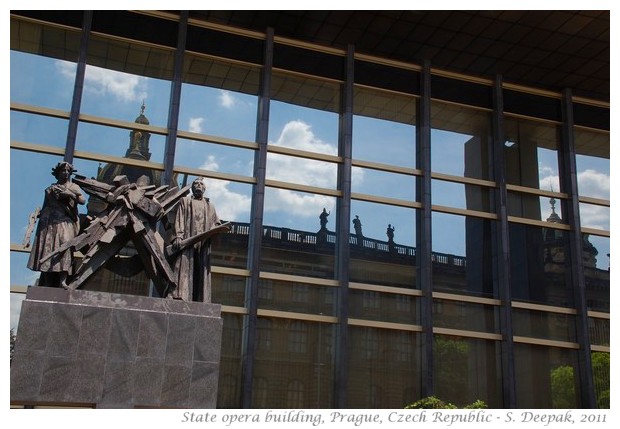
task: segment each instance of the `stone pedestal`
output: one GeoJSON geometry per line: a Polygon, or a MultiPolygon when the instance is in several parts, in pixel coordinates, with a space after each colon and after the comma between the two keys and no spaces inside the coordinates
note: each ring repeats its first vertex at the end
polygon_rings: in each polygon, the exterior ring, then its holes
{"type": "Polygon", "coordinates": [[[38,287],[30,287],[22,306],[10,376],[11,404],[36,405],[78,405],[105,408],[160,407],[165,408],[216,408],[222,326],[221,305],[99,292],[38,287]]]}

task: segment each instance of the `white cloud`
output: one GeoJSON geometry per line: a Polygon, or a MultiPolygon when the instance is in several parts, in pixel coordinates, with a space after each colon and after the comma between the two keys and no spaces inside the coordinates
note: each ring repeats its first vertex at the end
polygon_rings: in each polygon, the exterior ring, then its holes
{"type": "Polygon", "coordinates": [[[204,121],[204,118],[200,117],[196,118],[193,118],[193,117],[189,119],[189,131],[192,132],[197,133],[201,133],[202,131],[202,125],[204,121]]]}
{"type": "Polygon", "coordinates": [[[559,181],[559,177],[556,175],[548,175],[550,176],[541,177],[539,180],[539,185],[542,190],[558,192],[560,191],[559,181]]]}
{"type": "MultiPolygon", "coordinates": [[[[337,182],[337,164],[329,162],[317,161],[270,153],[268,157],[267,179],[283,181],[330,189],[334,189],[337,182]]],[[[277,212],[284,211],[293,216],[308,217],[316,217],[323,207],[329,211],[335,208],[335,197],[304,193],[280,189],[270,191],[265,203],[265,212],[277,212]]],[[[287,123],[283,128],[281,133],[273,144],[301,150],[332,155],[338,154],[336,145],[325,142],[316,137],[310,125],[300,120],[295,120],[287,123]]],[[[352,181],[357,182],[363,182],[363,169],[354,168],[352,174],[352,181]]]]}
{"type": "Polygon", "coordinates": [[[219,97],[219,101],[221,106],[228,109],[232,109],[237,103],[236,99],[230,92],[225,90],[221,90],[220,93],[219,97]]]}
{"type": "Polygon", "coordinates": [[[312,131],[311,126],[300,120],[294,120],[285,124],[280,135],[276,141],[270,143],[275,145],[284,146],[296,149],[322,153],[332,155],[337,155],[337,148],[335,144],[331,144],[324,142],[316,137],[312,131]]]}
{"type": "Polygon", "coordinates": [[[580,208],[581,226],[591,228],[606,230],[610,230],[610,224],[609,209],[604,207],[588,204],[580,204],[580,208]]]}
{"type": "MultiPolygon", "coordinates": [[[[147,78],[92,66],[87,66],[85,74],[85,90],[100,95],[113,95],[118,100],[125,102],[141,101],[147,98],[146,86],[147,78]]],[[[62,61],[57,61],[56,66],[60,73],[68,79],[75,79],[75,64],[62,61]]]]}
{"type": "MultiPolygon", "coordinates": [[[[246,195],[235,192],[229,188],[231,181],[208,178],[203,179],[206,186],[206,194],[213,202],[216,208],[218,216],[223,220],[230,221],[240,220],[244,214],[249,214],[251,206],[251,197],[246,195]]],[[[214,155],[210,155],[199,168],[212,171],[219,171],[219,165],[214,155]]]]}
{"type": "Polygon", "coordinates": [[[591,169],[587,169],[578,173],[577,176],[579,191],[580,195],[588,196],[597,198],[608,199],[610,198],[610,176],[600,172],[591,169]]]}

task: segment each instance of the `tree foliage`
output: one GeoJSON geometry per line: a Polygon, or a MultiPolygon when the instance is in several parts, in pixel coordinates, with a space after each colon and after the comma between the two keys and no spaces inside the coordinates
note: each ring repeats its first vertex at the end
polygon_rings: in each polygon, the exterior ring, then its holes
{"type": "MultiPolygon", "coordinates": [[[[435,396],[428,396],[406,406],[405,405],[405,409],[458,409],[459,407],[449,402],[441,400],[435,396]]],[[[481,400],[476,400],[476,401],[463,407],[465,409],[477,409],[488,408],[487,404],[481,400]]]]}

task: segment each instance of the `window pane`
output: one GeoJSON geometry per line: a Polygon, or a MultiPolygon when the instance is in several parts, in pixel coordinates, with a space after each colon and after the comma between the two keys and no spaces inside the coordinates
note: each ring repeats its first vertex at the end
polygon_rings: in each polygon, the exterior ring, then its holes
{"type": "Polygon", "coordinates": [[[523,344],[515,344],[515,376],[517,392],[517,408],[527,409],[532,408],[555,408],[568,409],[581,408],[579,378],[576,374],[578,370],[577,355],[578,351],[574,350],[552,347],[523,344]]]}
{"type": "Polygon", "coordinates": [[[431,165],[432,171],[448,174],[483,179],[489,179],[490,154],[489,145],[491,139],[490,118],[489,113],[463,107],[437,102],[431,102],[431,165]]]}
{"type": "Polygon", "coordinates": [[[269,144],[278,146],[330,155],[338,155],[338,124],[339,118],[337,114],[275,101],[271,101],[270,106],[269,137],[269,144]]]}
{"type": "Polygon", "coordinates": [[[431,186],[432,204],[440,205],[448,207],[458,208],[478,211],[491,212],[495,211],[490,198],[491,190],[485,187],[474,185],[465,184],[432,179],[431,186]]]}
{"type": "Polygon", "coordinates": [[[267,153],[267,167],[266,178],[269,179],[310,186],[313,186],[330,189],[336,189],[337,185],[337,164],[330,162],[320,161],[271,153],[267,153]]]}
{"type": "Polygon", "coordinates": [[[66,145],[68,128],[68,121],[64,119],[55,118],[39,115],[11,111],[10,116],[10,140],[14,141],[38,144],[52,146],[64,149],[66,145]]]}
{"type": "Polygon", "coordinates": [[[143,103],[148,107],[150,125],[166,127],[170,100],[170,91],[174,56],[172,50],[166,50],[135,43],[130,43],[93,36],[89,41],[88,55],[81,109],[83,113],[125,121],[135,116],[137,108],[143,103]]]}
{"type": "Polygon", "coordinates": [[[419,302],[416,296],[389,293],[367,290],[361,290],[349,288],[349,315],[351,318],[409,324],[419,324],[419,302]]]}
{"type": "MultiPolygon", "coordinates": [[[[85,151],[93,153],[123,157],[144,161],[150,161],[159,163],[163,163],[163,158],[165,146],[165,136],[151,133],[147,131],[136,130],[129,130],[121,128],[97,125],[81,122],[78,127],[76,150],[85,151]]],[[[136,119],[135,123],[146,116],[141,114],[136,119]]]]}
{"type": "Polygon", "coordinates": [[[252,404],[256,407],[275,408],[329,408],[333,406],[332,388],[333,384],[333,334],[334,326],[330,324],[275,318],[269,319],[271,323],[262,324],[259,317],[260,336],[254,363],[255,377],[265,379],[270,393],[261,403],[252,404]],[[271,343],[268,348],[264,346],[267,340],[271,343]]]}
{"type": "Polygon", "coordinates": [[[610,319],[595,318],[591,317],[588,319],[589,327],[589,331],[591,344],[595,345],[608,346],[610,345],[610,319]]]}
{"type": "Polygon", "coordinates": [[[182,139],[177,139],[175,155],[175,165],[181,167],[197,168],[210,171],[235,174],[250,177],[253,175],[254,151],[252,150],[201,141],[182,139]]]}
{"type": "Polygon", "coordinates": [[[587,305],[589,310],[608,312],[610,311],[610,238],[585,234],[583,236],[583,247],[584,267],[587,305]]]}
{"type": "Polygon", "coordinates": [[[576,342],[576,337],[575,316],[566,314],[554,313],[540,311],[512,308],[514,335],[535,338],[572,342],[576,342]]]}
{"type": "Polygon", "coordinates": [[[296,282],[290,282],[267,279],[261,279],[259,283],[259,307],[265,309],[277,310],[322,315],[334,315],[334,309],[335,297],[337,290],[335,287],[325,286],[296,282]]]}
{"type": "MultiPolygon", "coordinates": [[[[270,136],[273,136],[271,125],[275,125],[277,130],[282,128],[283,124],[291,119],[305,118],[313,110],[325,112],[334,112],[333,116],[337,118],[341,103],[340,96],[340,84],[328,81],[307,77],[300,77],[276,71],[272,74],[271,91],[271,95],[272,99],[270,107],[273,112],[277,112],[281,103],[296,105],[312,109],[305,112],[303,116],[296,117],[293,113],[290,118],[280,119],[271,113],[270,120],[270,136]],[[275,124],[271,123],[274,119],[280,121],[275,124]],[[277,100],[276,104],[273,100],[277,100]]],[[[328,134],[324,131],[318,136],[321,137],[328,134]]]]}
{"type": "Polygon", "coordinates": [[[536,220],[541,220],[553,223],[567,224],[561,217],[566,205],[566,201],[559,199],[539,196],[527,193],[509,191],[507,205],[508,215],[518,217],[536,220]]]}
{"type": "Polygon", "coordinates": [[[336,219],[336,199],[332,197],[295,191],[267,187],[265,191],[264,232],[262,243],[261,262],[261,270],[316,277],[329,278],[334,278],[335,235],[332,231],[334,227],[326,225],[327,232],[322,230],[319,217],[324,209],[329,213],[329,219],[336,219]]]}
{"type": "Polygon", "coordinates": [[[478,400],[482,400],[491,408],[502,408],[500,345],[499,342],[486,340],[461,338],[438,335],[434,335],[433,350],[434,376],[436,396],[461,408],[478,400]]]}
{"type": "Polygon", "coordinates": [[[350,240],[350,281],[355,282],[377,284],[409,288],[416,288],[415,218],[416,210],[353,200],[351,206],[352,222],[350,240]]]}
{"type": "Polygon", "coordinates": [[[495,296],[495,291],[493,276],[493,262],[492,253],[493,245],[492,220],[433,212],[432,216],[433,276],[433,290],[438,291],[469,294],[480,296],[495,296]]]}
{"type": "Polygon", "coordinates": [[[420,353],[419,334],[411,332],[365,327],[349,326],[349,357],[348,406],[352,408],[402,408],[407,404],[419,399],[421,379],[420,363],[421,359],[420,353]]]}
{"type": "MultiPolygon", "coordinates": [[[[245,294],[246,278],[237,276],[212,273],[212,302],[223,305],[242,307],[245,305],[245,294]]],[[[217,248],[221,248],[218,242],[217,248]]],[[[217,265],[223,265],[218,261],[217,265]]],[[[216,265],[215,260],[212,265],[216,265]]]]}
{"type": "Polygon", "coordinates": [[[599,133],[591,131],[575,130],[574,137],[575,149],[577,153],[576,159],[578,190],[580,196],[585,196],[609,200],[610,198],[610,138],[608,133],[599,133]]]}
{"type": "Polygon", "coordinates": [[[259,69],[187,54],[184,61],[184,70],[179,117],[179,129],[196,133],[211,135],[249,141],[255,141],[256,131],[257,105],[258,101],[257,97],[259,78],[259,69]]]}
{"type": "Polygon", "coordinates": [[[221,352],[219,372],[219,378],[217,408],[239,408],[241,395],[241,373],[239,369],[241,365],[241,350],[243,331],[243,315],[222,312],[223,326],[221,352]]]}
{"type": "Polygon", "coordinates": [[[410,97],[355,87],[354,92],[354,113],[356,114],[353,118],[353,138],[352,157],[356,159],[404,167],[415,168],[415,128],[414,124],[416,112],[416,101],[415,97],[410,97]]]}
{"type": "Polygon", "coordinates": [[[69,111],[71,107],[76,68],[76,64],[78,57],[80,35],[78,31],[57,28],[11,18],[10,87],[10,98],[11,102],[35,105],[69,111]]]}
{"type": "Polygon", "coordinates": [[[505,124],[506,141],[504,145],[504,153],[507,183],[550,191],[561,191],[558,181],[558,156],[557,149],[559,138],[559,130],[558,126],[520,119],[507,118],[505,124]]]}
{"type": "Polygon", "coordinates": [[[433,299],[433,325],[439,327],[446,328],[467,330],[480,332],[499,333],[498,312],[498,307],[488,305],[441,299],[433,299]]]}
{"type": "Polygon", "coordinates": [[[568,233],[566,231],[509,223],[509,229],[512,299],[565,307],[573,306],[573,293],[570,278],[570,258],[568,233]]]}
{"type": "MultiPolygon", "coordinates": [[[[45,189],[56,181],[51,171],[62,158],[58,156],[42,154],[10,149],[10,187],[11,201],[9,205],[10,219],[10,239],[12,243],[20,244],[24,241],[29,222],[30,216],[37,208],[41,209],[44,198],[45,189]]],[[[80,212],[85,213],[85,206],[79,206],[80,212]]],[[[31,243],[34,238],[35,232],[33,231],[29,241],[31,243]]]]}
{"type": "Polygon", "coordinates": [[[592,352],[591,361],[592,359],[592,369],[594,377],[594,384],[596,397],[598,408],[603,409],[610,409],[610,353],[598,352],[592,352]]]}

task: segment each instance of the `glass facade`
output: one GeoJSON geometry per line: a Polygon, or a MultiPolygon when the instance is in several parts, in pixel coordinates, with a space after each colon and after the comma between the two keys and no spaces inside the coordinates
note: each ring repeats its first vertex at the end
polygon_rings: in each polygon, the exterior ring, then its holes
{"type": "MultiPolygon", "coordinates": [[[[135,180],[145,175],[152,185],[184,185],[202,176],[220,217],[234,226],[213,245],[213,301],[223,305],[224,326],[218,395],[218,408],[401,408],[431,394],[462,407],[480,398],[492,408],[609,408],[610,300],[610,124],[582,124],[582,101],[563,94],[532,96],[504,87],[504,110],[493,110],[494,82],[444,75],[416,64],[404,64],[255,33],[162,12],[75,11],[62,20],[58,14],[11,13],[10,174],[11,328],[16,330],[25,289],[36,284],[38,275],[25,267],[43,191],[52,181],[50,169],[63,159],[72,162],[80,175],[108,182],[121,173],[135,180]],[[540,103],[558,110],[562,102],[577,114],[560,119],[540,115],[540,103]]],[[[122,276],[106,265],[84,288],[152,296],[157,294],[144,272],[122,276]]],[[[102,203],[92,198],[80,209],[83,216],[99,214],[102,203]]],[[[592,100],[587,107],[608,113],[610,107],[592,100]]]]}

